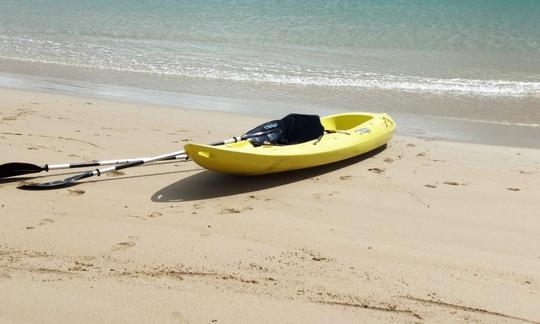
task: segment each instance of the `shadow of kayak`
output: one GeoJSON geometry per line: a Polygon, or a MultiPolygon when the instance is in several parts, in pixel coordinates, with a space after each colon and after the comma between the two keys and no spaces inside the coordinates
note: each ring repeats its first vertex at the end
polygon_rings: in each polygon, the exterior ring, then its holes
{"type": "Polygon", "coordinates": [[[345,160],[317,167],[293,171],[257,176],[239,176],[222,174],[206,170],[185,178],[162,189],[152,195],[151,200],[154,202],[184,202],[201,200],[229,196],[257,191],[270,188],[277,187],[304,180],[353,165],[378,154],[386,149],[386,144],[367,153],[345,160]]]}

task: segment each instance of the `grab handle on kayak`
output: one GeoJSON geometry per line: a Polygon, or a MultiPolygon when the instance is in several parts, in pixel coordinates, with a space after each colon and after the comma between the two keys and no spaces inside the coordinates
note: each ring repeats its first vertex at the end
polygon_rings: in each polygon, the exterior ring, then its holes
{"type": "Polygon", "coordinates": [[[198,151],[197,154],[202,157],[209,159],[211,159],[212,158],[212,154],[210,152],[204,151],[198,151]]]}

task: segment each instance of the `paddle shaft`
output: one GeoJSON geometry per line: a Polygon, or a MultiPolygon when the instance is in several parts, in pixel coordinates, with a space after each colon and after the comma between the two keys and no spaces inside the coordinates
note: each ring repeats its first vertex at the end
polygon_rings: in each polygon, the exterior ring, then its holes
{"type": "MultiPolygon", "coordinates": [[[[117,164],[124,164],[142,160],[149,159],[146,157],[142,157],[138,158],[134,158],[115,160],[111,160],[95,161],[74,163],[64,164],[47,164],[43,167],[46,171],[63,169],[76,168],[90,167],[95,166],[101,166],[117,164]]],[[[187,154],[186,156],[185,153],[173,157],[168,159],[178,159],[187,158],[187,154]]]]}
{"type": "MultiPolygon", "coordinates": [[[[15,162],[0,164],[0,178],[10,177],[35,173],[46,172],[53,170],[67,169],[88,167],[118,164],[124,164],[149,158],[143,157],[145,158],[137,158],[116,160],[93,161],[76,163],[60,164],[53,164],[37,165],[29,163],[15,162]]],[[[187,155],[183,154],[168,159],[166,160],[183,159],[187,159],[187,155]]]]}

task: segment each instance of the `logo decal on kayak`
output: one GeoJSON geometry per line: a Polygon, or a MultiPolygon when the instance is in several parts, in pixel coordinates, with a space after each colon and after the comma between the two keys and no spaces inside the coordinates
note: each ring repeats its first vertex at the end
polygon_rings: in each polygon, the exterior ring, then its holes
{"type": "Polygon", "coordinates": [[[267,130],[278,127],[278,124],[276,123],[273,123],[269,124],[264,125],[263,129],[264,128],[266,130],[267,130]]]}
{"type": "Polygon", "coordinates": [[[365,127],[363,128],[357,129],[355,132],[361,135],[364,134],[370,133],[370,129],[365,127]]]}

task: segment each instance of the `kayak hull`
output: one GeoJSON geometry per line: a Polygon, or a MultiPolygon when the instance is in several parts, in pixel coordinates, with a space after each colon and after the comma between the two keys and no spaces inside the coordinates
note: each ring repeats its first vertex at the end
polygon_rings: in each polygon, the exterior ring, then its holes
{"type": "Polygon", "coordinates": [[[392,118],[388,114],[366,113],[344,113],[321,118],[321,123],[329,133],[325,133],[320,139],[293,145],[264,145],[255,147],[248,141],[242,141],[235,143],[218,146],[214,146],[199,144],[187,144],[184,149],[190,158],[199,165],[209,170],[223,173],[241,175],[258,175],[288,171],[313,167],[348,159],[371,151],[388,143],[394,133],[396,125],[392,118]]]}

